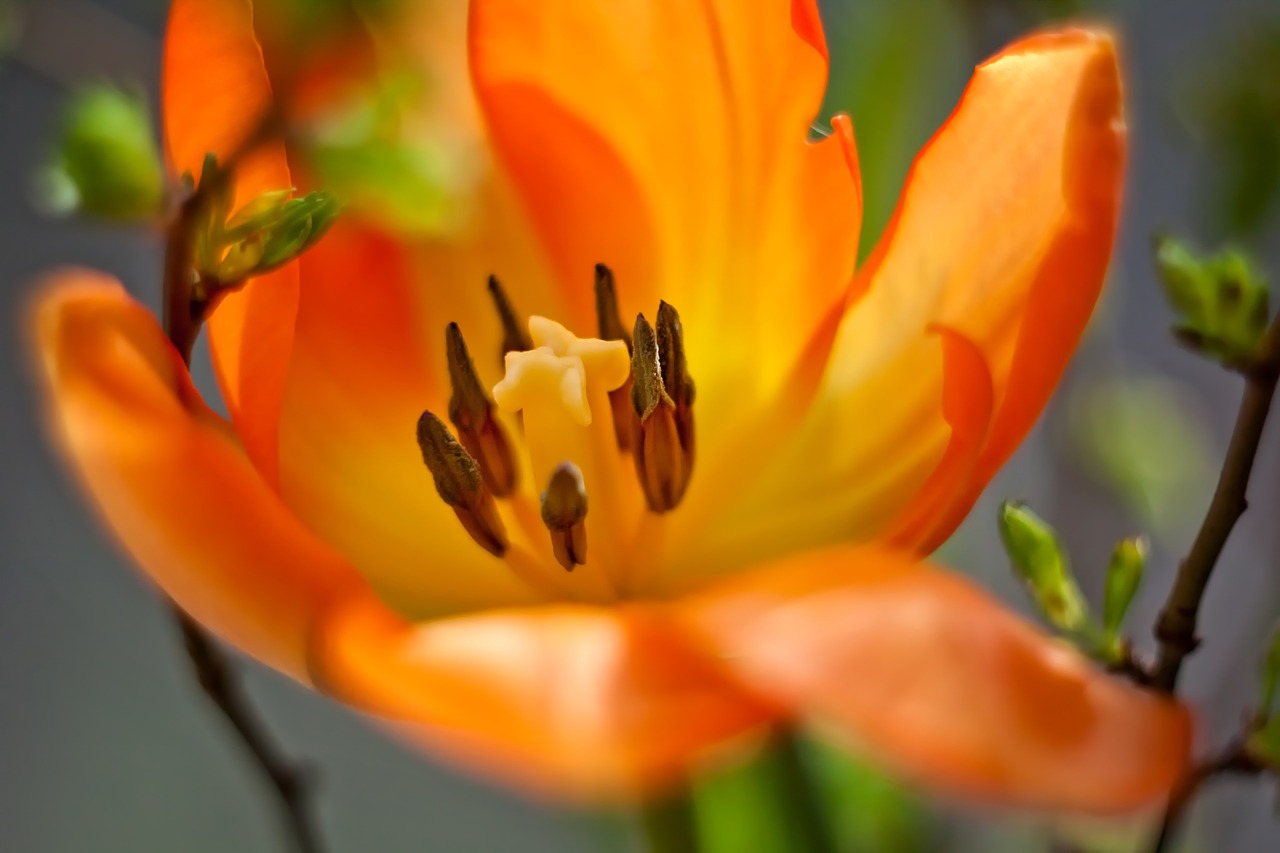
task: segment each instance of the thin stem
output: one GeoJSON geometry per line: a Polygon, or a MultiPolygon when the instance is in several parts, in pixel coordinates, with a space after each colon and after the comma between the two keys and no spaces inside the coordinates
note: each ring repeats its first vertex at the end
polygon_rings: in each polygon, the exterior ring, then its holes
{"type": "Polygon", "coordinates": [[[686,789],[647,802],[640,809],[637,816],[639,828],[643,839],[645,853],[698,853],[699,849],[696,816],[692,800],[686,789]]]}
{"type": "Polygon", "coordinates": [[[1247,507],[1246,492],[1261,439],[1280,375],[1280,316],[1276,317],[1265,336],[1256,359],[1245,371],[1246,386],[1215,494],[1191,549],[1179,568],[1174,585],[1157,621],[1155,635],[1159,643],[1159,655],[1152,672],[1151,683],[1156,690],[1172,694],[1175,690],[1183,661],[1198,645],[1197,627],[1199,610],[1206,588],[1230,534],[1247,507]]]}
{"type": "MultiPolygon", "coordinates": [[[[1280,314],[1272,322],[1253,361],[1244,367],[1246,386],[1214,497],[1188,554],[1181,563],[1172,588],[1156,622],[1155,634],[1159,644],[1158,658],[1150,671],[1150,687],[1166,694],[1175,694],[1183,661],[1199,644],[1197,629],[1199,610],[1208,584],[1232,530],[1247,508],[1246,494],[1253,467],[1280,376],[1280,314]]],[[[1186,809],[1202,785],[1211,778],[1227,773],[1260,773],[1261,767],[1249,756],[1241,742],[1234,743],[1226,752],[1193,767],[1170,795],[1156,838],[1151,847],[1152,853],[1162,853],[1167,849],[1186,809]]]]}
{"type": "Polygon", "coordinates": [[[212,637],[181,609],[173,604],[173,611],[183,637],[185,649],[203,691],[231,726],[243,745],[259,766],[277,795],[291,850],[295,853],[319,853],[322,849],[310,812],[308,796],[311,776],[306,769],[286,759],[272,742],[259,717],[255,714],[226,654],[217,647],[212,637]]]}
{"type": "Polygon", "coordinates": [[[782,784],[779,799],[780,804],[785,808],[789,826],[794,834],[792,849],[809,853],[836,853],[839,848],[824,810],[822,794],[810,768],[806,763],[803,743],[794,729],[783,729],[774,735],[771,746],[782,784]]]}
{"type": "MultiPolygon", "coordinates": [[[[274,790],[291,850],[295,853],[320,853],[322,847],[311,814],[308,797],[310,774],[284,757],[253,710],[227,655],[207,632],[175,603],[170,603],[192,668],[206,696],[227,722],[274,790]]],[[[275,114],[269,113],[219,169],[213,181],[201,186],[180,205],[169,227],[164,265],[164,299],[163,324],[168,337],[189,366],[191,354],[208,306],[192,294],[195,281],[192,254],[194,230],[209,200],[231,177],[236,163],[276,132],[275,114]]]]}
{"type": "Polygon", "coordinates": [[[1252,775],[1261,772],[1262,767],[1249,755],[1242,741],[1235,741],[1219,754],[1193,767],[1183,779],[1171,795],[1157,833],[1150,847],[1150,853],[1167,853],[1176,831],[1191,802],[1202,786],[1213,778],[1231,774],[1241,774],[1252,775]]]}

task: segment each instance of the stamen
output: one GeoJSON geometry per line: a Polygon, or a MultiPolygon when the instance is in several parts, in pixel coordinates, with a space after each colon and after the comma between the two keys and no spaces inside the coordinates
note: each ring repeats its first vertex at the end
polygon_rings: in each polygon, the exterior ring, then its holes
{"type": "Polygon", "coordinates": [[[495,496],[504,497],[512,493],[516,485],[518,471],[509,441],[502,427],[493,415],[493,404],[486,393],[467,349],[459,327],[456,323],[450,323],[446,330],[446,347],[448,370],[453,391],[448,408],[448,417],[457,430],[462,446],[477,460],[486,485],[495,496]]]}
{"type": "Polygon", "coordinates": [[[684,463],[686,482],[692,470],[695,452],[695,439],[693,413],[693,405],[695,394],[694,383],[689,375],[683,339],[683,328],[676,309],[664,301],[660,301],[656,327],[656,335],[664,387],[676,405],[676,422],[681,447],[685,457],[684,463]]]}
{"type": "Polygon", "coordinates": [[[488,289],[494,301],[503,329],[503,335],[501,357],[505,358],[506,353],[523,351],[533,349],[533,343],[522,327],[518,315],[496,275],[490,275],[488,281],[488,289]]]}
{"type": "MultiPolygon", "coordinates": [[[[600,338],[607,340],[621,340],[627,345],[628,353],[632,352],[632,340],[620,317],[614,276],[612,270],[604,264],[597,264],[595,268],[595,292],[597,320],[600,338]]],[[[630,452],[632,443],[632,419],[629,408],[632,383],[630,377],[621,387],[608,393],[618,449],[624,452],[630,452]]]]}
{"type": "Polygon", "coordinates": [[[586,562],[587,534],[584,520],[587,514],[587,493],[580,468],[566,461],[554,470],[546,491],[542,494],[541,517],[550,532],[553,549],[557,560],[568,572],[586,562]]]}
{"type": "MultiPolygon", "coordinates": [[[[662,346],[654,329],[642,314],[637,317],[634,330],[632,370],[635,437],[633,446],[637,474],[649,508],[656,513],[666,512],[678,505],[687,487],[693,457],[682,445],[677,404],[668,391],[663,376],[662,346]]],[[[672,310],[663,322],[666,356],[671,362],[682,358],[678,319],[672,310]]],[[[678,364],[668,370],[677,381],[682,373],[678,364]]],[[[687,383],[676,382],[676,389],[684,396],[687,383]]],[[[692,424],[691,413],[687,421],[692,424]]]]}
{"type": "Polygon", "coordinates": [[[595,295],[599,337],[605,340],[620,340],[627,344],[629,353],[632,345],[631,336],[622,322],[618,305],[615,278],[611,269],[603,263],[595,265],[595,295]]]}
{"type": "Polygon", "coordinates": [[[424,462],[432,474],[437,492],[454,511],[459,520],[476,543],[494,556],[503,557],[508,547],[507,536],[492,494],[486,486],[478,464],[452,435],[443,421],[427,410],[421,416],[417,425],[417,439],[424,462]]]}

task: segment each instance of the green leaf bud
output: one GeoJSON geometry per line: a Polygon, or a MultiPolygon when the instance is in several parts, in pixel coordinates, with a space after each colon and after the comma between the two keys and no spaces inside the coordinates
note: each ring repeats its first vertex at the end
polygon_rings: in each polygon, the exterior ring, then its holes
{"type": "Polygon", "coordinates": [[[1078,633],[1087,627],[1087,606],[1069,567],[1065,553],[1054,530],[1023,503],[1008,500],[1000,506],[999,527],[1004,546],[1013,567],[1044,617],[1055,627],[1065,632],[1078,633]]]}
{"type": "Polygon", "coordinates": [[[1247,362],[1253,355],[1264,333],[1269,315],[1269,289],[1264,277],[1243,253],[1228,248],[1208,257],[1198,256],[1178,240],[1164,236],[1156,241],[1156,260],[1166,296],[1178,316],[1174,333],[1189,346],[1228,365],[1247,362]]]}
{"type": "Polygon", "coordinates": [[[1124,539],[1114,549],[1106,576],[1103,612],[1103,627],[1106,637],[1111,641],[1118,637],[1129,608],[1142,581],[1150,544],[1145,537],[1138,536],[1124,539]]]}

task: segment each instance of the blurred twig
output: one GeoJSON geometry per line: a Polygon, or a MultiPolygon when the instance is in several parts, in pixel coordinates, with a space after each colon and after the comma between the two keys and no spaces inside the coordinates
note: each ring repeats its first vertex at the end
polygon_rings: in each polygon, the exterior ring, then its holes
{"type": "Polygon", "coordinates": [[[1264,769],[1248,752],[1243,740],[1234,740],[1220,753],[1194,765],[1171,795],[1165,811],[1157,834],[1150,847],[1150,853],[1165,853],[1187,808],[1202,785],[1214,778],[1226,775],[1256,775],[1264,769]]]}
{"type": "MultiPolygon", "coordinates": [[[[223,716],[274,789],[294,853],[318,853],[322,849],[310,813],[308,795],[309,774],[281,754],[250,705],[227,654],[219,648],[214,639],[175,603],[173,609],[193,671],[206,695],[223,716]]],[[[236,166],[245,156],[279,133],[278,116],[273,110],[263,117],[208,181],[203,181],[180,205],[169,228],[164,267],[164,325],[168,336],[187,364],[209,305],[193,296],[194,273],[192,251],[194,230],[211,201],[233,177],[236,166]]]]}

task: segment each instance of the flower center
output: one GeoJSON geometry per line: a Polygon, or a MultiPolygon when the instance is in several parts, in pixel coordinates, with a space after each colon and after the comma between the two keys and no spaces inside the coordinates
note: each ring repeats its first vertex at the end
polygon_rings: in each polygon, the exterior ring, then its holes
{"type": "Polygon", "coordinates": [[[504,327],[505,377],[486,395],[456,323],[447,329],[447,355],[453,391],[448,413],[457,437],[431,412],[424,413],[418,424],[418,443],[440,495],[479,546],[511,563],[513,569],[551,594],[610,599],[629,594],[636,580],[638,540],[654,535],[656,519],[679,506],[689,483],[693,460],[693,385],[687,373],[680,320],[672,306],[661,302],[654,327],[640,314],[630,335],[620,323],[612,273],[600,264],[595,273],[600,338],[579,338],[561,324],[537,315],[529,319],[527,336],[519,326],[516,312],[495,278],[489,282],[504,327]],[[511,441],[495,414],[496,409],[518,417],[533,483],[527,490],[517,484],[519,442],[511,441]],[[546,564],[552,560],[570,573],[581,566],[593,576],[573,585],[563,574],[547,583],[546,564]],[[513,521],[518,541],[512,541],[503,518],[513,521]],[[531,498],[541,508],[535,518],[531,498]]]}

